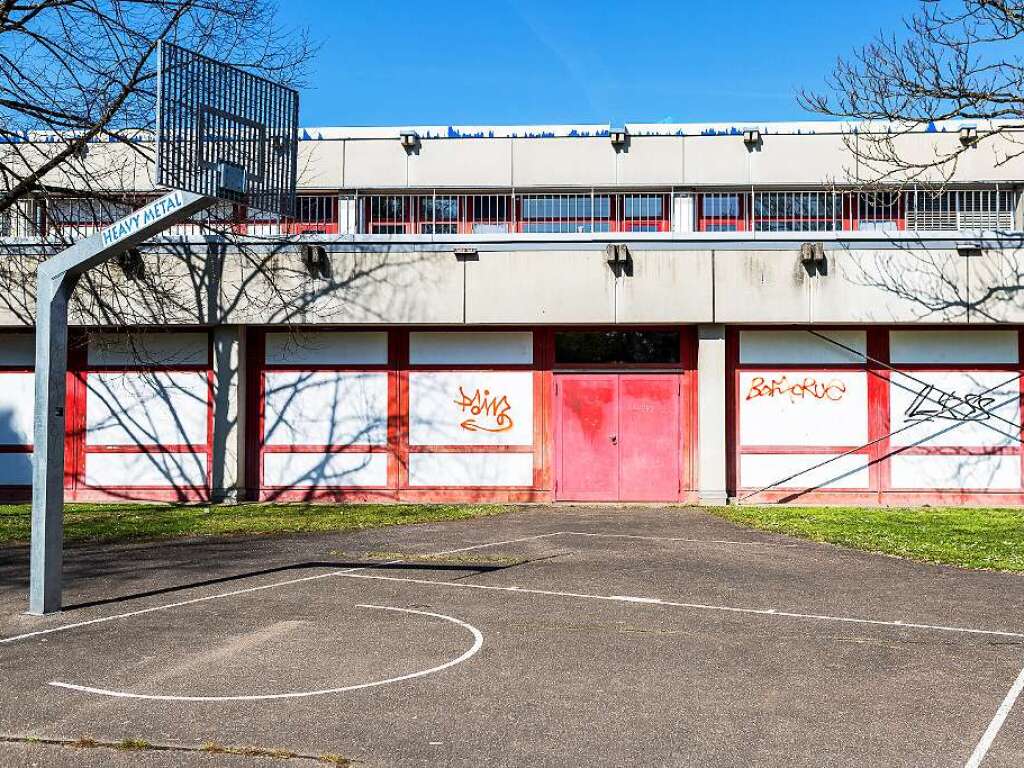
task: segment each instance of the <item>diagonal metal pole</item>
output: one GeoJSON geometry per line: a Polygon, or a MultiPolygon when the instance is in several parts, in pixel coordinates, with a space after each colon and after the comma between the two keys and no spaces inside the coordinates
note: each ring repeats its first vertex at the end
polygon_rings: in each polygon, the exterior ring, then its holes
{"type": "Polygon", "coordinates": [[[37,295],[32,518],[29,614],[42,615],[59,611],[62,602],[65,408],[66,393],[68,305],[76,283],[84,272],[134,247],[213,204],[215,199],[187,192],[173,191],[90,237],[84,239],[39,265],[37,272],[37,295]]]}

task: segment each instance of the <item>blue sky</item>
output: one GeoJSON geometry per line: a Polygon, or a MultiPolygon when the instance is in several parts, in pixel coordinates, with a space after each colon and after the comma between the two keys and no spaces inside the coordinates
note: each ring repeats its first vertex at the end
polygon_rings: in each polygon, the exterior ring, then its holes
{"type": "Polygon", "coordinates": [[[837,55],[865,42],[880,29],[897,29],[902,16],[914,10],[915,0],[767,0],[692,0],[623,2],[607,0],[502,0],[420,3],[338,0],[291,0],[282,4],[282,21],[307,27],[322,45],[302,95],[301,121],[304,126],[349,125],[688,122],[810,119],[793,98],[798,87],[820,85],[837,55]]]}

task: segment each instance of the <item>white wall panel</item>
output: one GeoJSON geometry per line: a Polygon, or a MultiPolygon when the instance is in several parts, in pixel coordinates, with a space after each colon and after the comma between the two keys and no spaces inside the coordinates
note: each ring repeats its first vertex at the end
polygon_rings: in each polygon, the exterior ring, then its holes
{"type": "Polygon", "coordinates": [[[387,473],[388,455],[383,453],[332,453],[328,454],[308,453],[266,453],[264,457],[264,472],[263,485],[268,486],[301,487],[378,487],[387,485],[387,473]]]}
{"type": "Polygon", "coordinates": [[[866,351],[866,334],[863,330],[829,330],[815,331],[829,341],[806,331],[761,330],[740,332],[740,362],[744,364],[834,364],[864,363],[866,351]]]}
{"type": "Polygon", "coordinates": [[[209,387],[207,374],[200,372],[102,373],[94,372],[87,376],[87,445],[186,444],[199,445],[207,442],[209,387]]]}
{"type": "Polygon", "coordinates": [[[935,455],[911,455],[901,454],[891,457],[891,483],[894,488],[917,489],[1018,490],[1021,483],[1021,458],[1015,455],[975,456],[935,455]]]}
{"type": "Polygon", "coordinates": [[[30,485],[32,481],[32,455],[28,453],[0,453],[0,486],[15,485],[30,485]]]}
{"type": "Polygon", "coordinates": [[[113,334],[94,335],[90,337],[88,349],[88,364],[92,366],[143,367],[158,365],[172,366],[185,365],[206,365],[209,361],[209,343],[207,334],[194,332],[176,333],[141,332],[133,335],[113,334]]]}
{"type": "Polygon", "coordinates": [[[741,372],[739,385],[740,441],[742,445],[789,446],[859,445],[868,441],[867,372],[861,371],[791,371],[741,372]]]}
{"type": "Polygon", "coordinates": [[[417,365],[470,364],[533,364],[533,334],[529,332],[412,332],[410,336],[410,364],[417,365]]]}
{"type": "Polygon", "coordinates": [[[304,332],[300,333],[267,333],[265,355],[267,365],[383,365],[388,363],[388,340],[386,332],[366,332],[344,333],[320,332],[304,332]]]}
{"type": "Polygon", "coordinates": [[[409,483],[413,486],[533,486],[533,455],[528,453],[412,453],[409,457],[409,483]]]}
{"type": "Polygon", "coordinates": [[[1017,331],[1008,330],[930,330],[926,331],[905,330],[890,332],[890,361],[894,364],[914,364],[923,363],[946,364],[1017,364],[1019,356],[1017,331]]]}
{"type": "Polygon", "coordinates": [[[20,373],[0,372],[0,445],[17,445],[32,444],[33,438],[34,375],[30,373],[20,373]]]}
{"type": "Polygon", "coordinates": [[[761,489],[778,482],[773,488],[784,489],[809,489],[821,487],[860,489],[867,489],[869,485],[868,456],[859,454],[843,456],[821,467],[816,466],[834,457],[828,454],[743,454],[740,458],[740,486],[749,489],[761,489]]]}
{"type": "Polygon", "coordinates": [[[890,380],[890,405],[891,443],[896,446],[1020,446],[1020,395],[1018,373],[1010,371],[964,371],[948,372],[918,371],[903,373],[893,371],[890,380]]]}
{"type": "Polygon", "coordinates": [[[0,366],[34,367],[34,335],[30,333],[1,333],[0,338],[0,366]]]}
{"type": "Polygon", "coordinates": [[[264,437],[268,445],[345,445],[360,444],[383,445],[387,443],[388,391],[387,373],[383,372],[347,372],[325,371],[281,372],[267,371],[266,378],[264,437]]]}
{"type": "Polygon", "coordinates": [[[533,441],[533,373],[528,371],[509,372],[471,371],[452,372],[410,372],[409,379],[410,445],[531,445],[533,441]]]}
{"type": "Polygon", "coordinates": [[[85,477],[86,485],[103,487],[141,487],[146,486],[190,488],[205,488],[207,481],[207,457],[201,454],[171,453],[148,454],[140,453],[104,453],[86,455],[85,477]]]}

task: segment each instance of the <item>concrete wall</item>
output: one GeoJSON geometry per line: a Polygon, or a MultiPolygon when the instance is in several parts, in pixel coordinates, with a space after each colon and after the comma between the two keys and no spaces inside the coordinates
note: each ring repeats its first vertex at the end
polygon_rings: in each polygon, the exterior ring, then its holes
{"type": "Polygon", "coordinates": [[[626,146],[616,151],[607,137],[581,137],[462,139],[425,138],[414,152],[407,153],[395,138],[334,140],[344,145],[345,169],[342,186],[349,189],[520,187],[711,186],[763,185],[808,186],[873,179],[892,170],[883,160],[894,152],[912,162],[927,164],[948,156],[949,162],[916,180],[966,182],[986,181],[1019,182],[1024,174],[1021,160],[1009,160],[1020,146],[1010,137],[993,137],[966,151],[956,132],[901,135],[889,141],[836,133],[773,133],[764,135],[759,147],[747,147],[740,135],[631,136],[626,146]],[[857,161],[859,152],[880,158],[869,167],[857,161]]]}
{"type": "MultiPolygon", "coordinates": [[[[800,261],[798,240],[695,242],[660,242],[640,237],[629,241],[630,269],[612,270],[604,241],[574,242],[569,238],[478,244],[478,254],[465,260],[455,254],[456,243],[388,243],[372,238],[333,243],[323,238],[331,263],[330,279],[308,277],[296,245],[252,246],[240,250],[198,243],[169,245],[146,251],[146,277],[130,283],[114,264],[90,272],[77,289],[72,316],[78,325],[157,324],[161,325],[299,323],[343,325],[408,324],[472,324],[835,323],[1024,323],[1024,245],[1008,238],[979,250],[957,249],[955,240],[924,243],[910,239],[887,243],[838,240],[827,242],[825,267],[807,267],[800,261]]],[[[0,250],[0,327],[31,324],[34,313],[34,264],[23,248],[0,250]]]]}
{"type": "MultiPolygon", "coordinates": [[[[631,135],[626,146],[616,150],[607,136],[561,136],[546,138],[423,138],[418,148],[408,152],[395,136],[376,131],[376,137],[332,138],[300,142],[298,165],[300,188],[316,190],[549,187],[800,185],[808,186],[866,178],[891,171],[883,160],[894,152],[909,162],[931,163],[938,157],[955,156],[955,161],[917,180],[1020,182],[1024,174],[1022,160],[1013,157],[1019,149],[1019,134],[984,139],[976,148],[965,150],[955,129],[939,132],[919,132],[886,139],[883,134],[843,133],[828,124],[815,124],[816,132],[767,132],[758,148],[748,148],[740,135],[631,135]],[[878,158],[871,169],[859,165],[850,143],[878,158]]],[[[152,190],[152,168],[137,153],[116,144],[95,143],[85,158],[47,176],[49,183],[75,187],[83,176],[92,179],[94,186],[104,189],[152,190]]],[[[18,148],[37,166],[57,145],[22,145],[18,148]]],[[[0,145],[0,160],[16,167],[20,162],[12,148],[0,145]]]]}

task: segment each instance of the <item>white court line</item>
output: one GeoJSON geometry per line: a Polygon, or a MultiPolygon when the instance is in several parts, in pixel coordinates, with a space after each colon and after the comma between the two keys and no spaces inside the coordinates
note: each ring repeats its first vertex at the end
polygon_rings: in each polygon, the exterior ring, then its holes
{"type": "Polygon", "coordinates": [[[441,619],[462,627],[471,633],[474,639],[472,646],[458,657],[440,665],[403,675],[365,683],[335,688],[272,694],[220,696],[195,696],[140,694],[123,691],[85,686],[57,681],[53,681],[48,684],[54,687],[117,698],[163,701],[190,702],[258,701],[303,698],[348,692],[381,686],[421,677],[436,673],[457,665],[469,659],[479,651],[483,643],[483,635],[476,627],[459,619],[447,615],[417,610],[376,605],[360,604],[355,607],[413,614],[441,619]]]}
{"type": "Polygon", "coordinates": [[[548,533],[495,542],[486,543],[446,550],[429,554],[433,557],[460,553],[480,549],[521,542],[562,535],[568,532],[563,531],[556,531],[558,532],[548,533]]]}
{"type": "Polygon", "coordinates": [[[1016,701],[1024,689],[1024,669],[1022,669],[998,709],[994,717],[965,766],[965,768],[979,768],[1016,701]]]}
{"type": "MultiPolygon", "coordinates": [[[[994,636],[1024,638],[1024,633],[904,622],[781,611],[774,609],[760,609],[668,601],[653,598],[597,595],[523,588],[381,576],[356,575],[357,571],[365,570],[369,565],[345,569],[181,601],[49,628],[0,639],[0,645],[88,626],[209,601],[338,576],[350,577],[495,591],[502,591],[620,602],[657,603],[664,606],[755,615],[772,615],[799,619],[849,623],[994,636]]],[[[513,540],[476,545],[461,550],[465,551],[508,543],[573,533],[567,530],[513,540]]],[[[452,554],[460,550],[449,550],[435,554],[452,554]]],[[[403,561],[395,560],[382,565],[396,564],[403,561]]],[[[616,536],[620,534],[586,534],[616,536]]]]}
{"type": "Polygon", "coordinates": [[[812,620],[935,631],[976,635],[1024,638],[1024,633],[963,627],[907,622],[900,620],[883,620],[782,611],[774,608],[762,609],[672,601],[656,598],[618,595],[602,595],[511,586],[486,585],[469,583],[351,573],[337,573],[348,578],[408,583],[412,584],[549,596],[612,602],[656,604],[660,606],[675,607],[707,611],[726,612],[751,615],[776,616],[806,620],[812,620]]]}
{"type": "Polygon", "coordinates": [[[159,605],[137,610],[49,628],[0,639],[0,644],[9,644],[17,641],[107,622],[199,603],[266,590],[289,585],[317,580],[361,570],[363,567],[352,568],[292,579],[200,597],[168,604],[159,605]]]}
{"type": "Polygon", "coordinates": [[[589,537],[612,538],[652,541],[728,545],[768,546],[779,547],[796,547],[797,543],[761,541],[745,540],[747,541],[664,537],[646,536],[638,535],[597,533],[573,531],[561,531],[561,535],[568,535],[589,537]]]}

